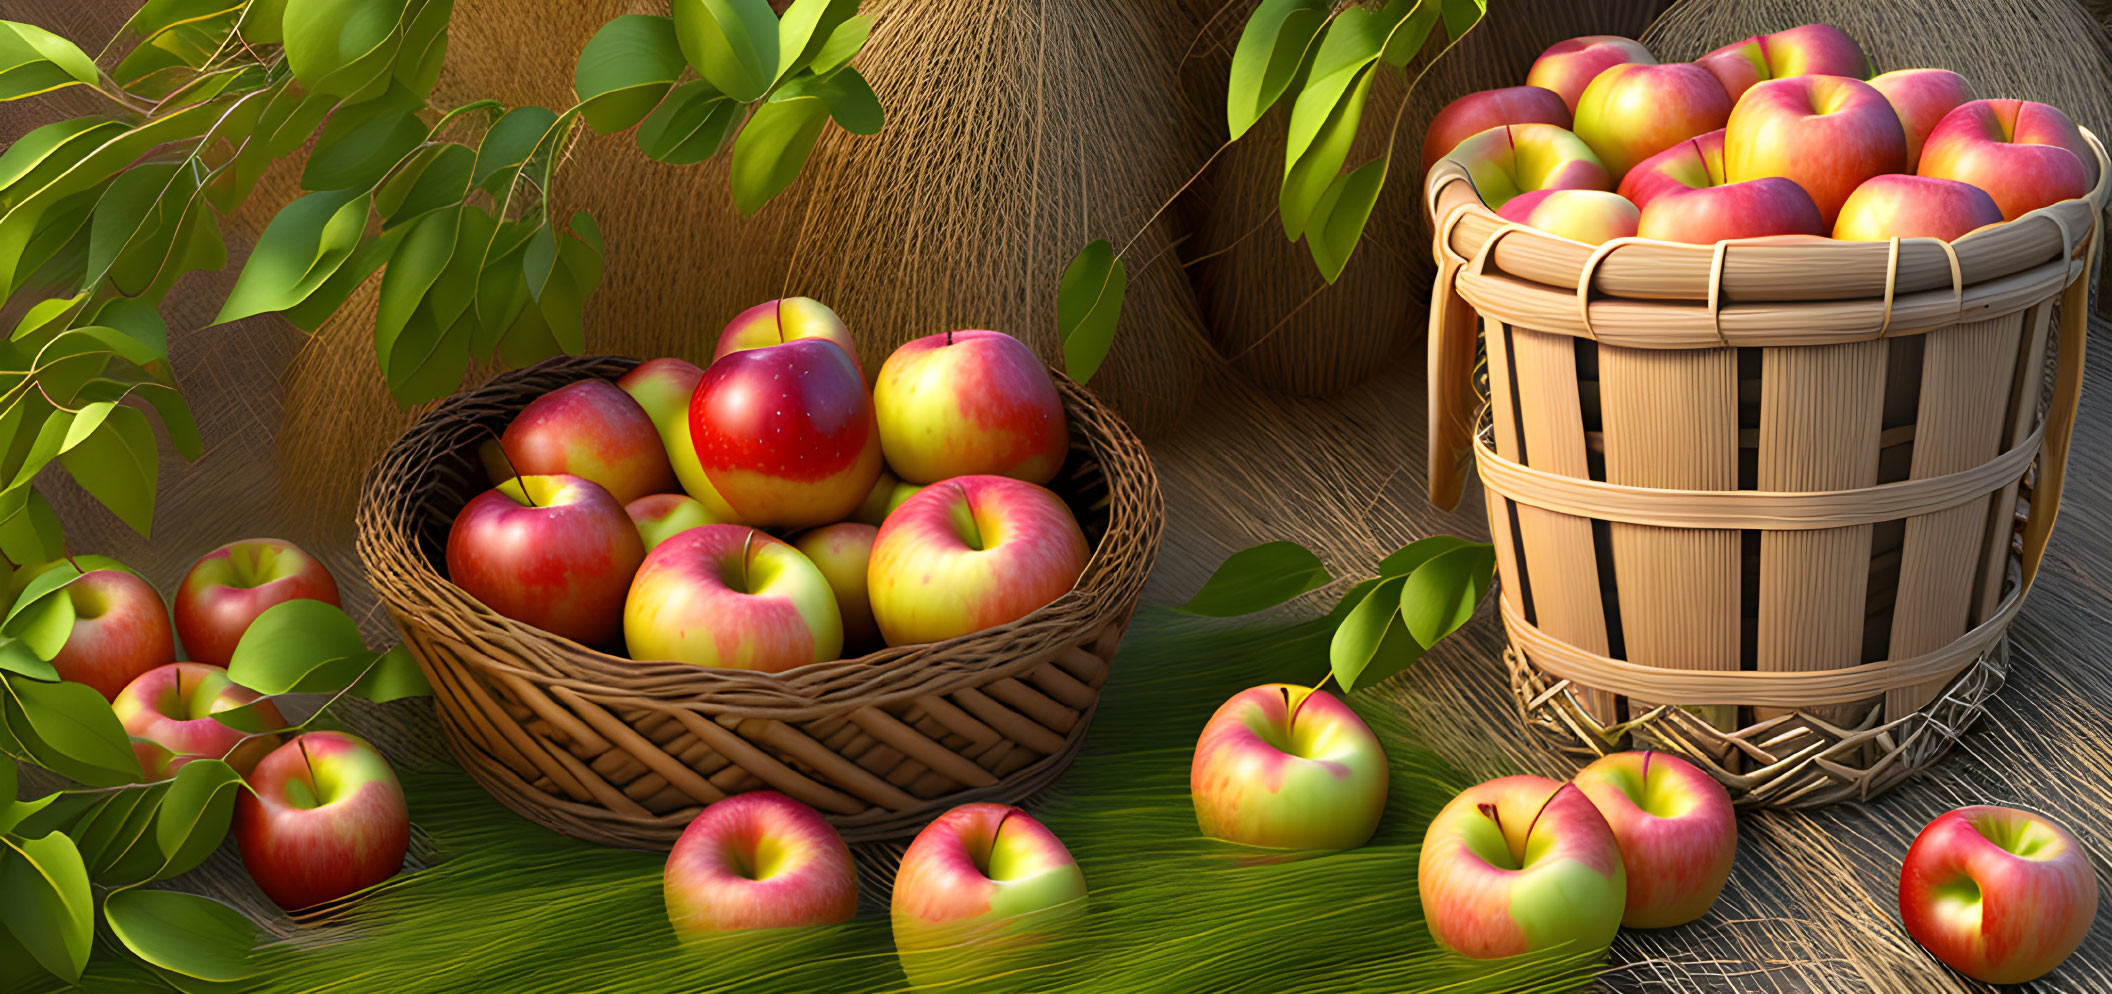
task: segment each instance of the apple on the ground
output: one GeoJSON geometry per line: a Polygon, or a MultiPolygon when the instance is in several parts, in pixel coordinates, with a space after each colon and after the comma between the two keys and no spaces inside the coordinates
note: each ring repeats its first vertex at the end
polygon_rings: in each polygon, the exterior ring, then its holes
{"type": "Polygon", "coordinates": [[[2004,220],[2001,210],[1987,192],[1969,184],[1952,180],[1903,174],[1884,174],[1868,179],[1847,198],[1831,236],[1842,240],[1883,241],[1895,237],[1918,237],[1954,240],[1974,230],[2004,220]]]}
{"type": "Polygon", "coordinates": [[[1794,181],[1778,177],[1769,177],[1694,189],[1659,192],[1642,211],[1638,227],[1639,237],[1704,245],[1731,239],[1786,235],[1825,236],[1827,229],[1818,208],[1808,193],[1794,181]]]}
{"type": "Polygon", "coordinates": [[[1497,213],[1505,219],[1590,245],[1597,245],[1613,239],[1634,236],[1637,232],[1641,214],[1631,201],[1615,193],[1591,190],[1541,190],[1525,193],[1511,199],[1497,213]]]}
{"type": "Polygon", "coordinates": [[[1580,788],[1535,776],[1511,776],[1482,783],[1457,794],[1430,823],[1419,854],[1418,881],[1422,911],[1435,941],[1473,959],[1505,957],[1571,943],[1576,952],[1605,949],[1619,929],[1626,901],[1626,878],[1618,842],[1604,818],[1580,788]]]}
{"type": "Polygon", "coordinates": [[[625,511],[637,527],[645,550],[649,551],[666,539],[687,529],[713,523],[728,523],[716,521],[702,503],[685,494],[670,493],[649,495],[633,501],[625,506],[625,511]]]}
{"type": "Polygon", "coordinates": [[[1689,63],[1666,64],[1621,64],[1601,72],[1581,94],[1575,113],[1575,134],[1596,153],[1615,183],[1622,179],[1631,168],[1656,154],[1679,143],[1723,127],[1732,112],[1732,101],[1709,72],[1689,63]]]}
{"type": "Polygon", "coordinates": [[[1426,130],[1422,161],[1425,172],[1465,139],[1494,127],[1510,124],[1543,123],[1567,129],[1573,124],[1569,106],[1555,91],[1536,85],[1523,85],[1475,92],[1456,99],[1437,113],[1426,130]]]}
{"type": "Polygon", "coordinates": [[[2005,807],[1973,806],[1947,812],[1930,822],[1910,845],[1899,881],[1899,905],[1903,924],[1910,935],[1945,964],[1989,984],[2020,984],[2048,974],[2078,948],[2091,926],[2098,900],[2097,882],[2087,851],[2064,827],[2040,814],[2005,807]]]}
{"type": "Polygon", "coordinates": [[[1937,124],[1955,108],[1973,99],[1970,84],[1960,75],[1949,70],[1932,68],[1909,68],[1884,73],[1870,79],[1868,83],[1886,97],[1900,119],[1907,138],[1907,171],[1916,171],[1925,141],[1937,124]]]}
{"type": "Polygon", "coordinates": [[[881,469],[881,442],[872,399],[855,363],[836,344],[814,339],[801,340],[732,352],[715,361],[703,374],[689,407],[690,434],[699,464],[736,519],[745,523],[800,528],[843,520],[857,508],[870,491],[881,469]]]}
{"type": "Polygon", "coordinates": [[[621,504],[649,494],[674,490],[677,485],[664,445],[644,409],[624,391],[606,380],[586,379],[564,386],[535,399],[510,423],[502,435],[502,448],[514,471],[522,475],[568,474],[590,480],[606,489],[621,504]]]}
{"type": "Polygon", "coordinates": [[[1862,79],[1869,75],[1869,62],[1857,43],[1844,32],[1828,24],[1809,24],[1728,44],[1694,61],[1715,76],[1734,103],[1752,86],[1762,81],[1805,75],[1828,75],[1862,79]]]}
{"type": "Polygon", "coordinates": [[[63,646],[50,661],[60,679],[86,684],[112,701],[137,676],[176,661],[170,614],[159,594],[145,579],[121,569],[105,568],[86,571],[53,595],[70,598],[75,620],[63,646]]]}
{"type": "Polygon", "coordinates": [[[1941,120],[1928,135],[1917,170],[1918,175],[1966,182],[1987,191],[2009,221],[2049,204],[2086,195],[2097,182],[2098,160],[2072,121],[2058,109],[2045,104],[2019,100],[1977,100],[1959,105],[1941,120]]]}
{"type": "Polygon", "coordinates": [[[626,644],[634,659],[679,661],[696,665],[773,672],[837,658],[843,645],[843,630],[834,592],[820,570],[793,546],[743,525],[712,524],[686,530],[656,545],[640,566],[620,613],[626,644]]]}
{"type": "Polygon", "coordinates": [[[813,926],[848,921],[855,915],[857,900],[856,872],[849,849],[835,829],[813,809],[780,793],[765,790],[740,793],[709,804],[689,823],[671,850],[664,870],[663,895],[668,916],[677,936],[687,938],[737,930],[813,926]]]}
{"type": "Polygon", "coordinates": [[[1629,200],[1640,210],[1661,194],[1722,185],[1724,181],[1723,162],[1723,129],[1718,129],[1673,145],[1642,161],[1623,176],[1616,192],[1629,200]]]}
{"type": "Polygon", "coordinates": [[[1829,230],[1850,193],[1871,176],[1904,171],[1907,153],[1906,135],[1899,117],[1883,94],[1861,80],[1829,75],[1804,75],[1758,82],[1739,101],[1725,128],[1725,176],[1732,183],[1770,177],[1792,179],[1809,194],[1829,230]]]}
{"type": "Polygon", "coordinates": [[[867,591],[869,561],[878,529],[872,525],[852,521],[833,524],[808,531],[798,536],[794,544],[820,571],[833,591],[841,618],[845,651],[872,648],[880,643],[878,628],[874,620],[867,591]]]}
{"type": "Polygon", "coordinates": [[[1700,918],[1714,903],[1728,881],[1737,845],[1736,816],[1725,787],[1684,759],[1653,751],[1606,754],[1585,767],[1573,780],[1603,816],[1619,845],[1626,882],[1625,927],[1657,928],[1683,924],[1700,918]]]}
{"type": "Polygon", "coordinates": [[[1256,846],[1292,849],[1345,850],[1363,845],[1376,830],[1388,795],[1388,764],[1382,745],[1356,713],[1327,691],[1271,683],[1243,691],[1222,704],[1201,732],[1191,765],[1191,794],[1201,832],[1208,836],[1256,846]]]}
{"type": "Polygon", "coordinates": [[[1015,621],[1056,600],[1074,586],[1085,567],[1089,550],[1075,518],[1059,498],[1039,486],[1005,476],[963,476],[928,486],[903,502],[878,529],[868,572],[868,590],[876,623],[889,646],[940,641],[1015,621]]]}
{"type": "Polygon", "coordinates": [[[618,380],[617,384],[645,410],[659,434],[681,489],[702,504],[715,521],[735,524],[739,519],[707,477],[698,461],[696,449],[690,434],[689,407],[704,370],[684,360],[673,358],[658,358],[643,362],[618,380]]]}
{"type": "Polygon", "coordinates": [[[803,339],[817,339],[830,342],[842,349],[859,371],[861,382],[864,378],[858,359],[858,350],[845,323],[832,309],[811,298],[791,297],[758,304],[744,311],[727,324],[718,338],[712,357],[714,362],[732,352],[765,347],[803,339]]]}
{"type": "Polygon", "coordinates": [[[290,600],[309,599],[340,606],[338,586],[322,563],[293,544],[284,540],[264,538],[228,543],[207,554],[190,569],[178,587],[173,606],[175,630],[191,660],[223,668],[232,657],[236,645],[255,618],[269,608],[290,600]]]}
{"type": "Polygon", "coordinates": [[[264,893],[283,909],[294,910],[338,899],[387,879],[402,867],[409,841],[408,811],[401,785],[384,757],[363,739],[340,732],[309,732],[298,736],[266,755],[247,778],[252,790],[238,792],[232,825],[244,865],[264,893]]]}
{"type": "Polygon", "coordinates": [[[962,475],[991,474],[1044,485],[1056,476],[1068,453],[1067,417],[1059,394],[1042,361],[1019,340],[997,331],[963,330],[930,335],[903,344],[888,357],[878,374],[872,396],[885,462],[901,480],[919,485],[962,475]]]}
{"type": "Polygon", "coordinates": [[[1573,38],[1558,42],[1544,51],[1530,67],[1526,79],[1527,84],[1556,92],[1569,111],[1574,113],[1584,90],[1603,71],[1619,64],[1654,64],[1657,60],[1642,44],[1626,37],[1609,35],[1595,35],[1573,38]]]}
{"type": "Polygon", "coordinates": [[[1083,910],[1088,887],[1075,860],[1054,833],[1022,810],[1002,804],[972,803],[951,809],[924,828],[905,851],[892,888],[890,919],[897,952],[912,984],[923,985],[995,975],[994,964],[1021,969],[1044,937],[1083,910]]]}
{"type": "Polygon", "coordinates": [[[1494,127],[1462,141],[1443,159],[1461,164],[1484,203],[1497,210],[1515,196],[1540,189],[1574,189],[1611,190],[1613,178],[1593,150],[1574,133],[1545,123],[1494,127]]]}
{"type": "Polygon", "coordinates": [[[250,735],[210,717],[214,713],[254,704],[253,714],[268,729],[286,724],[273,703],[255,692],[232,682],[223,667],[193,662],[178,662],[153,669],[132,680],[113,702],[113,709],[133,742],[146,782],[165,780],[196,758],[224,759],[238,773],[246,776],[261,758],[278,744],[273,734],[250,735]]]}
{"type": "Polygon", "coordinates": [[[638,529],[610,492],[583,478],[566,475],[535,475],[509,481],[470,500],[455,518],[445,550],[450,579],[497,613],[588,645],[599,645],[611,641],[619,630],[627,591],[645,553],[638,529]]]}

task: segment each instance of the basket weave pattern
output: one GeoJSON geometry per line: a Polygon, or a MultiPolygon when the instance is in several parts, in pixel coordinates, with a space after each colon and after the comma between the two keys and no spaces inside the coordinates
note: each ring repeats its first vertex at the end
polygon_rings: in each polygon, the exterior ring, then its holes
{"type": "Polygon", "coordinates": [[[578,644],[495,614],[445,578],[439,569],[452,516],[469,497],[487,488],[476,447],[541,393],[584,378],[621,376],[633,359],[561,358],[508,374],[443,403],[393,445],[368,478],[358,514],[360,559],[432,685],[445,735],[465,768],[492,794],[525,817],[567,834],[612,845],[667,850],[703,804],[747,789],[777,789],[819,809],[851,842],[905,837],[946,806],[978,800],[1016,802],[1055,779],[1076,755],[1156,550],[1161,523],[1160,496],[1147,455],[1118,418],[1077,384],[1057,376],[1072,428],[1072,455],[1053,487],[1077,512],[1094,552],[1074,590],[1024,619],[945,642],[901,647],[771,674],[629,659],[578,644]]]}

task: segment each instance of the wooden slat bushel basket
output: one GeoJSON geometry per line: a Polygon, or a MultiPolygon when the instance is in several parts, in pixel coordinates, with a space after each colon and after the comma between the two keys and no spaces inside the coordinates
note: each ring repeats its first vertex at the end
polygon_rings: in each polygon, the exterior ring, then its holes
{"type": "Polygon", "coordinates": [[[616,846],[667,850],[704,803],[750,788],[776,789],[819,809],[852,842],[908,837],[939,812],[968,801],[1017,802],[1057,778],[1078,752],[1118,645],[1155,556],[1161,525],[1160,493],[1145,450],[1114,413],[1077,384],[1055,373],[1072,428],[1072,454],[1052,488],[1076,511],[1093,553],[1074,589],[1016,622],[943,642],[899,647],[773,674],[624,658],[498,615],[444,578],[444,546],[453,517],[468,499],[488,487],[477,447],[540,394],[588,377],[616,378],[636,364],[627,358],[558,358],[509,374],[441,403],[389,449],[368,477],[358,515],[360,560],[431,683],[444,734],[465,769],[503,803],[527,818],[573,836],[616,846]]]}
{"type": "Polygon", "coordinates": [[[1941,757],[2000,685],[2007,664],[2005,633],[2033,581],[2054,520],[2081,381],[2091,263],[2107,186],[2104,148],[2090,135],[2100,178],[2091,193],[1949,241],[1852,242],[1794,236],[1691,245],[1625,237],[1594,247],[1507,222],[1485,207],[1461,167],[1440,162],[1425,184],[1440,272],[1430,322],[1430,476],[1432,500],[1447,507],[1459,500],[1468,451],[1482,481],[1497,555],[1512,684],[1526,723],[1577,755],[1641,746],[1681,752],[1711,770],[1743,805],[1808,806],[1876,795],[1941,757]]]}

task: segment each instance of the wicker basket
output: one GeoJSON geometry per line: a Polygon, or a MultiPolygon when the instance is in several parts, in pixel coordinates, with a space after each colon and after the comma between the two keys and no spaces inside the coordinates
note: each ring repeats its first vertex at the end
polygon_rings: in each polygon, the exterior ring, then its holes
{"type": "Polygon", "coordinates": [[[1441,162],[1426,182],[1441,283],[1430,321],[1430,488],[1434,503],[1456,504],[1469,447],[1483,482],[1497,553],[1514,688],[1526,722],[1577,755],[1636,745],[1679,751],[1707,766],[1747,805],[1806,806],[1874,795],[1935,760],[1980,712],[2007,665],[2002,638],[2032,582],[2053,523],[2081,379],[2090,264],[2105,188],[1958,239],[1854,243],[1794,236],[1697,246],[1624,238],[1595,248],[1506,222],[1483,205],[1462,168],[1441,162]],[[1486,356],[1488,402],[1477,422],[1477,337],[1486,356]]]}
{"type": "Polygon", "coordinates": [[[502,377],[442,403],[391,447],[367,479],[358,514],[359,558],[432,684],[444,734],[469,774],[515,812],[566,834],[611,845],[666,850],[703,804],[749,788],[777,789],[820,809],[853,842],[908,836],[945,807],[974,800],[1019,801],[1059,776],[1078,752],[1119,641],[1155,556],[1162,518],[1157,482],[1142,446],[1113,413],[1068,378],[1057,377],[1072,427],[1072,455],[1053,487],[1075,509],[1095,551],[1074,590],[1017,622],[944,642],[891,648],[859,658],[814,664],[776,675],[624,658],[572,642],[494,613],[447,580],[439,568],[453,515],[486,486],[476,447],[539,394],[585,377],[619,377],[634,360],[600,357],[556,359],[502,377]]]}

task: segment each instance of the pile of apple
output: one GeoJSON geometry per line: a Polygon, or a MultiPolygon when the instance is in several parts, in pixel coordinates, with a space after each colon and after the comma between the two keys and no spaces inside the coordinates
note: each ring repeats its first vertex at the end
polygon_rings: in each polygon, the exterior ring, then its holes
{"type": "MultiPolygon", "coordinates": [[[[253,539],[226,544],[196,561],[177,589],[172,612],[152,585],[135,573],[114,566],[87,570],[54,595],[71,598],[75,621],[63,647],[51,661],[60,679],[86,684],[109,699],[141,765],[142,784],[165,781],[195,759],[222,759],[244,778],[248,790],[238,791],[232,826],[245,867],[267,896],[289,911],[335,900],[389,878],[401,868],[408,846],[410,821],[402,788],[387,760],[373,746],[354,736],[334,731],[246,733],[211,716],[242,707],[267,730],[288,727],[272,701],[230,681],[226,667],[243,635],[260,614],[281,603],[305,599],[340,605],[337,583],[320,561],[283,539],[253,539]],[[188,661],[177,661],[178,636],[188,661]]],[[[18,589],[32,577],[17,575],[18,589]]]]}
{"type": "Polygon", "coordinates": [[[1811,24],[1727,45],[1691,63],[1661,64],[1640,43],[1619,36],[1587,36],[1554,44],[1533,63],[1524,86],[1470,93],[1442,109],[1426,133],[1424,166],[1449,158],[1466,169],[1483,201],[1505,219],[1589,244],[1630,236],[1698,244],[1778,234],[1861,240],[1924,237],[1948,240],[2089,191],[2098,182],[2098,161],[2075,124],[2054,106],[2014,99],[1975,99],[1966,79],[1938,67],[1902,69],[1867,78],[1870,64],[1856,41],[1831,25],[1811,24]]]}
{"type": "Polygon", "coordinates": [[[619,636],[631,657],[776,673],[874,648],[945,640],[1019,619],[1071,590],[1084,568],[1089,549],[1073,513],[1047,488],[1069,452],[1066,414],[1049,372],[1023,343],[995,331],[952,331],[910,341],[889,356],[869,389],[847,327],[831,309],[808,298],[788,298],[750,307],[722,330],[708,369],[672,357],[646,361],[615,382],[587,378],[534,399],[483,452],[495,487],[467,502],[453,522],[445,556],[452,581],[500,614],[587,645],[613,648],[619,636]]]}

